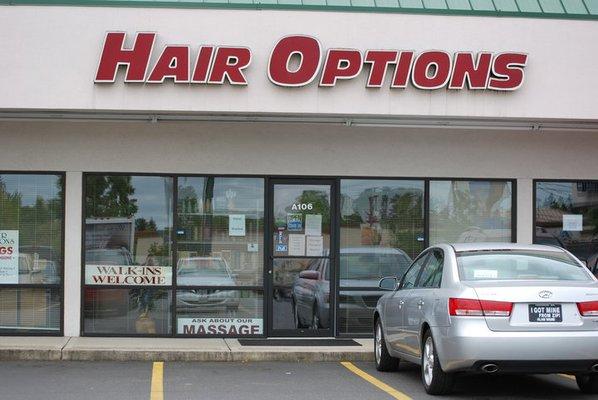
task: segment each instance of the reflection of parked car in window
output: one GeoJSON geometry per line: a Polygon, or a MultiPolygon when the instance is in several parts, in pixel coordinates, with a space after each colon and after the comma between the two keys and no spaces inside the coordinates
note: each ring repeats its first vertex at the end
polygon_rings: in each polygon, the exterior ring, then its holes
{"type": "Polygon", "coordinates": [[[20,246],[19,251],[19,275],[28,275],[27,278],[20,277],[19,281],[22,283],[33,283],[56,284],[60,282],[60,274],[59,267],[60,263],[58,253],[50,246],[20,246]]]}
{"type": "MultiPolygon", "coordinates": [[[[191,257],[179,259],[177,266],[177,286],[216,286],[233,287],[237,286],[234,277],[228,264],[222,257],[191,257]]],[[[235,314],[240,302],[239,291],[235,290],[209,288],[211,289],[199,289],[181,290],[177,291],[176,306],[178,312],[201,313],[217,313],[227,315],[235,314]]]]}
{"type": "Polygon", "coordinates": [[[555,235],[546,229],[542,227],[536,227],[536,231],[535,244],[549,245],[561,247],[564,247],[564,245],[560,239],[555,235]]]}
{"type": "Polygon", "coordinates": [[[595,253],[589,257],[586,261],[586,265],[594,275],[598,278],[598,253],[595,253]]]}
{"type": "MultiPolygon", "coordinates": [[[[129,309],[129,291],[121,289],[97,289],[87,286],[85,290],[84,301],[84,312],[97,316],[107,316],[124,315],[128,313],[129,309]]],[[[85,262],[89,265],[111,265],[126,266],[133,265],[133,257],[127,248],[119,248],[113,249],[107,248],[105,249],[88,249],[85,253],[85,262]]]]}
{"type": "Polygon", "coordinates": [[[134,265],[132,255],[128,249],[122,247],[120,248],[116,248],[92,249],[86,250],[85,260],[86,264],[97,265],[119,265],[125,266],[134,265]]]}
{"type": "MultiPolygon", "coordinates": [[[[340,255],[340,290],[347,289],[347,298],[340,301],[339,312],[342,326],[350,325],[352,329],[370,331],[373,313],[378,299],[385,292],[377,290],[366,290],[378,288],[379,278],[390,275],[401,276],[411,263],[410,257],[400,249],[376,247],[341,248],[340,255]]],[[[329,270],[329,259],[317,259],[309,265],[307,270],[300,272],[293,285],[292,299],[296,328],[308,327],[314,329],[329,327],[329,299],[330,293],[329,270]]]]}

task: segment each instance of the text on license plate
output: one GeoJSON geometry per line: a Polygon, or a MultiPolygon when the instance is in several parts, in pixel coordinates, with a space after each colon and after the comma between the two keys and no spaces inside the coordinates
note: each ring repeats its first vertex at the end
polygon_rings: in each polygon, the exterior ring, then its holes
{"type": "Polygon", "coordinates": [[[539,305],[535,304],[529,304],[529,322],[562,322],[562,305],[558,304],[543,304],[539,305]]]}

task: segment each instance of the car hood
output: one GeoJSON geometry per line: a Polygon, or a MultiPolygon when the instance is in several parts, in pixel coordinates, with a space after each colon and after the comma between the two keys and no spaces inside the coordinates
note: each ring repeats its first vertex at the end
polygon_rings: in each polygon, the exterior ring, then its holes
{"type": "Polygon", "coordinates": [[[380,279],[340,279],[340,287],[343,288],[378,288],[380,279]]]}
{"type": "Polygon", "coordinates": [[[194,286],[236,286],[236,282],[230,277],[220,276],[183,276],[177,276],[177,285],[194,286]]]}

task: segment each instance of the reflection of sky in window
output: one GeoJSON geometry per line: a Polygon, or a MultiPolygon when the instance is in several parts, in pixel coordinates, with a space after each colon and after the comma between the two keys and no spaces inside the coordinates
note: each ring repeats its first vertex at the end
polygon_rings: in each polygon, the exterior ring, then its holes
{"type": "Polygon", "coordinates": [[[59,177],[55,175],[30,175],[4,174],[0,176],[0,181],[4,183],[8,193],[12,194],[17,193],[21,193],[21,206],[33,206],[39,196],[46,201],[57,198],[59,190],[58,185],[59,177]]]}
{"type": "Polygon", "coordinates": [[[398,189],[407,190],[411,189],[417,192],[423,192],[424,188],[424,182],[416,180],[341,180],[341,193],[355,199],[364,191],[373,189],[382,190],[387,189],[396,190],[398,189]]]}
{"type": "Polygon", "coordinates": [[[147,220],[153,219],[156,223],[159,231],[172,226],[171,215],[172,217],[172,193],[173,183],[171,178],[163,177],[137,176],[132,176],[132,184],[135,190],[133,195],[129,198],[136,199],[138,210],[134,217],[136,219],[143,218],[147,220]]]}
{"type": "Polygon", "coordinates": [[[551,196],[556,200],[568,202],[570,200],[573,193],[573,189],[575,184],[574,182],[542,182],[536,185],[536,203],[541,206],[548,205],[544,203],[546,203],[551,196]]]}
{"type": "Polygon", "coordinates": [[[449,200],[453,182],[458,182],[460,184],[459,191],[464,190],[469,194],[471,194],[471,190],[475,191],[478,190],[479,192],[484,194],[483,198],[486,198],[488,193],[490,192],[490,188],[495,185],[506,186],[499,201],[494,204],[495,207],[499,209],[509,209],[511,206],[511,182],[489,181],[430,181],[430,209],[432,210],[439,211],[448,206],[447,200],[449,200]],[[487,184],[487,188],[482,187],[487,184]]]}
{"type": "MultiPolygon", "coordinates": [[[[243,210],[255,213],[259,215],[263,214],[264,204],[264,179],[260,178],[254,178],[228,177],[226,178],[214,178],[214,185],[213,194],[215,211],[220,212],[227,211],[228,201],[229,195],[232,199],[235,207],[235,211],[241,211],[243,210]]],[[[203,198],[206,184],[208,179],[204,177],[180,177],[178,180],[179,192],[179,198],[185,195],[190,196],[188,189],[190,186],[198,200],[203,198]]]]}

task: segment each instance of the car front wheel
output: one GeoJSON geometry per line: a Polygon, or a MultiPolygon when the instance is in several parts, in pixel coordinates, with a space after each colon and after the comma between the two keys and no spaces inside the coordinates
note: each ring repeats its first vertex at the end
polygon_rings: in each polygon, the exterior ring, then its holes
{"type": "Polygon", "coordinates": [[[375,363],[377,371],[393,371],[397,370],[400,362],[399,358],[392,357],[389,353],[387,349],[383,332],[381,323],[378,319],[375,324],[374,339],[375,363]]]}
{"type": "Polygon", "coordinates": [[[424,336],[423,341],[423,347],[421,363],[422,377],[422,382],[427,393],[433,395],[442,395],[450,393],[452,390],[454,381],[454,377],[452,374],[446,373],[442,370],[432,336],[430,331],[427,331],[424,336]]]}
{"type": "Polygon", "coordinates": [[[593,374],[587,375],[577,375],[576,380],[579,388],[583,393],[590,394],[598,394],[598,374],[593,374]]]}

